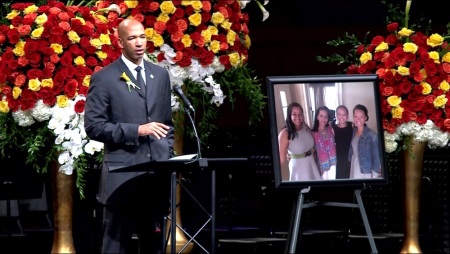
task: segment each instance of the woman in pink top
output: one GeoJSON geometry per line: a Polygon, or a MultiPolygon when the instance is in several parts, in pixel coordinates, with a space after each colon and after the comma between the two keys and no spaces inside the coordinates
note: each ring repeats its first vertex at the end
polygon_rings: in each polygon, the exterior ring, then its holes
{"type": "Polygon", "coordinates": [[[315,149],[317,153],[317,163],[320,170],[322,174],[322,179],[328,180],[329,179],[336,179],[336,148],[335,143],[334,132],[332,127],[329,122],[329,109],[324,106],[317,108],[314,120],[314,125],[312,129],[312,133],[315,141],[315,149]]]}

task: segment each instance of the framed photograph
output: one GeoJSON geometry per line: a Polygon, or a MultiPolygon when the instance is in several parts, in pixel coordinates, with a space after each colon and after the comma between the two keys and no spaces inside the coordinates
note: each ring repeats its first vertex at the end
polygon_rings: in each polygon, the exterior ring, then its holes
{"type": "Polygon", "coordinates": [[[267,76],[268,99],[275,180],[276,188],[288,187],[305,188],[309,186],[342,185],[358,185],[387,184],[387,178],[384,139],[380,110],[377,75],[321,75],[299,76],[267,76]]]}

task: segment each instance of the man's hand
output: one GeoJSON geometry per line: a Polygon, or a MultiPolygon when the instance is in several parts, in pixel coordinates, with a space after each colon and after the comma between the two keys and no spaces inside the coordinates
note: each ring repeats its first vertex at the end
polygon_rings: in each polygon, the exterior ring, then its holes
{"type": "Polygon", "coordinates": [[[170,127],[164,124],[157,122],[152,122],[142,125],[140,125],[138,131],[139,136],[143,136],[152,135],[156,137],[157,139],[161,139],[161,138],[166,136],[167,132],[170,128],[170,127]]]}

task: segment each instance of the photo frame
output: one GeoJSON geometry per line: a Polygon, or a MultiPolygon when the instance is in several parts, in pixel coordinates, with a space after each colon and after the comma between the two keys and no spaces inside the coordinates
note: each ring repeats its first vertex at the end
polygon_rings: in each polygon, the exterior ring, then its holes
{"type": "MultiPolygon", "coordinates": [[[[387,183],[387,167],[385,153],[384,137],[380,109],[380,103],[378,82],[376,74],[344,75],[316,75],[294,76],[270,76],[266,77],[271,135],[275,182],[276,188],[304,188],[310,186],[361,186],[387,183]],[[346,178],[339,177],[323,178],[305,179],[296,179],[292,178],[295,163],[291,161],[289,151],[286,160],[281,157],[280,152],[279,136],[281,131],[286,125],[287,110],[291,102],[298,102],[303,109],[303,120],[310,132],[312,131],[316,109],[326,105],[329,109],[328,117],[330,124],[337,121],[336,116],[336,108],[341,105],[345,105],[348,110],[348,121],[353,122],[353,110],[356,105],[364,105],[368,112],[368,118],[365,123],[375,134],[371,135],[378,141],[374,151],[379,155],[380,171],[371,178],[350,177],[346,178]],[[279,163],[284,160],[283,166],[279,163]]],[[[320,164],[315,150],[315,162],[320,164]]],[[[352,124],[353,131],[356,131],[353,123],[352,124]]],[[[351,155],[348,159],[351,165],[351,155]]],[[[320,171],[320,166],[318,167],[321,174],[326,171],[320,171]]],[[[286,146],[285,142],[282,146],[286,146]]]]}

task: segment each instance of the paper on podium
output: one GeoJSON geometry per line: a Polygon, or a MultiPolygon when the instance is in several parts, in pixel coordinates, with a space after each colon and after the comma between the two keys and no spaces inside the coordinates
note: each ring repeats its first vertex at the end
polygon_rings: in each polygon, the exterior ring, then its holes
{"type": "Polygon", "coordinates": [[[168,160],[188,160],[192,159],[198,155],[196,154],[188,154],[186,155],[182,155],[173,157],[168,160]]]}

